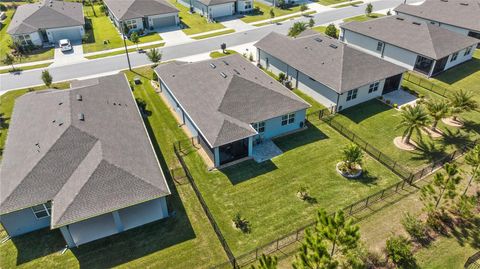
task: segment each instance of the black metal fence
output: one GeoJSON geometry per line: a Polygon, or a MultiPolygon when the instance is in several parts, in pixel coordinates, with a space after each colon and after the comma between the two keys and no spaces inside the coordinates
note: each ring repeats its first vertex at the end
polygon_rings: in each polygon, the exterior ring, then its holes
{"type": "Polygon", "coordinates": [[[464,268],[469,269],[480,269],[480,251],[479,251],[467,259],[466,263],[464,264],[464,268]]]}
{"type": "Polygon", "coordinates": [[[411,83],[419,86],[440,95],[447,98],[450,93],[451,92],[447,89],[443,87],[433,83],[426,78],[423,78],[410,73],[411,72],[406,72],[404,75],[403,79],[411,83]]]}

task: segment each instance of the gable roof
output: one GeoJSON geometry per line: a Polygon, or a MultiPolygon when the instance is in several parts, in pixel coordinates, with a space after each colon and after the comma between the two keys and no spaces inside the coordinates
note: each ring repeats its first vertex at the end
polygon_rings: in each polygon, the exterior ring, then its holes
{"type": "Polygon", "coordinates": [[[83,26],[85,23],[83,12],[83,7],[81,3],[58,1],[52,1],[48,2],[46,1],[42,3],[28,4],[18,6],[7,30],[8,33],[12,35],[19,34],[29,34],[37,31],[40,29],[46,29],[77,26],[83,26]]]}
{"type": "Polygon", "coordinates": [[[277,58],[306,75],[330,88],[338,93],[343,93],[378,80],[405,72],[406,69],[353,48],[339,41],[328,36],[313,32],[307,32],[296,38],[292,38],[273,32],[253,45],[261,50],[277,58]]]}
{"type": "Polygon", "coordinates": [[[363,22],[351,22],[341,25],[340,27],[393,45],[428,57],[437,60],[473,45],[477,44],[480,40],[463,35],[426,22],[414,21],[402,18],[398,16],[388,16],[363,22]]]}
{"type": "Polygon", "coordinates": [[[252,128],[251,124],[308,108],[309,104],[304,101],[279,83],[239,55],[233,55],[226,57],[181,65],[173,63],[158,66],[155,71],[189,116],[212,148],[255,135],[257,132],[252,128]]]}
{"type": "Polygon", "coordinates": [[[393,10],[393,11],[410,15],[459,27],[480,32],[480,2],[477,0],[427,0],[419,5],[412,5],[402,4],[393,10]]]}
{"type": "Polygon", "coordinates": [[[171,13],[176,13],[179,11],[175,7],[165,0],[104,0],[104,2],[117,19],[121,20],[125,20],[149,16],[171,13]]]}
{"type": "Polygon", "coordinates": [[[170,194],[168,187],[128,84],[123,74],[116,75],[72,83],[73,89],[61,91],[43,91],[30,93],[17,98],[10,125],[0,173],[0,215],[47,202],[52,201],[51,227],[58,227],[170,194]]]}

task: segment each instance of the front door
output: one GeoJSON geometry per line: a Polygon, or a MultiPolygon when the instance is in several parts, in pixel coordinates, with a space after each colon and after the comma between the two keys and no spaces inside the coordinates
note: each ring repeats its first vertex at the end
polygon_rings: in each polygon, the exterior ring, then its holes
{"type": "Polygon", "coordinates": [[[436,61],[432,74],[432,76],[443,71],[445,67],[448,60],[448,56],[447,56],[443,58],[437,61],[436,61]]]}
{"type": "Polygon", "coordinates": [[[48,38],[46,31],[47,30],[41,29],[40,31],[40,35],[43,42],[47,42],[49,41],[48,38]]]}
{"type": "Polygon", "coordinates": [[[402,76],[402,74],[400,74],[387,78],[385,81],[382,93],[382,95],[389,93],[398,89],[399,88],[402,76]]]}

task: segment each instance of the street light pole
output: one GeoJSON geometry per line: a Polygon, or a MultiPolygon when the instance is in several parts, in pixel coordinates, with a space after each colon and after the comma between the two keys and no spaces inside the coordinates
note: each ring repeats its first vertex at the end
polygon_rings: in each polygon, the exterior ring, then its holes
{"type": "Polygon", "coordinates": [[[121,23],[122,27],[121,26],[122,30],[122,34],[124,45],[125,50],[128,64],[130,72],[132,70],[131,65],[130,58],[129,60],[129,55],[126,42],[126,34],[125,23],[123,22],[121,23]]]}

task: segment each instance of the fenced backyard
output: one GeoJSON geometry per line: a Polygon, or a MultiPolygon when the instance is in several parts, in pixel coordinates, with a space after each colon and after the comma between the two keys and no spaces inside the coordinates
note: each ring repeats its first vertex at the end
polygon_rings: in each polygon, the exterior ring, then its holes
{"type": "Polygon", "coordinates": [[[447,97],[451,95],[451,91],[446,88],[431,82],[427,78],[423,78],[417,75],[414,75],[409,72],[406,72],[403,77],[403,79],[411,83],[426,89],[439,95],[443,97],[447,97]]]}

